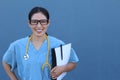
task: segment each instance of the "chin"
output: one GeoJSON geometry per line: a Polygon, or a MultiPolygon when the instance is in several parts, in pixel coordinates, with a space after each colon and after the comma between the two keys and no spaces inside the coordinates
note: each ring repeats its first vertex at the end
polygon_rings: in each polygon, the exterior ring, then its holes
{"type": "Polygon", "coordinates": [[[45,35],[42,33],[40,34],[36,34],[37,37],[41,37],[45,35]]]}

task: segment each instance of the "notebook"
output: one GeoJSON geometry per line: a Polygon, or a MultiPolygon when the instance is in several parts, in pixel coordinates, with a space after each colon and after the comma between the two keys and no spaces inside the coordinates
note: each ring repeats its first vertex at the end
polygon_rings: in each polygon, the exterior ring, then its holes
{"type": "MultiPolygon", "coordinates": [[[[71,47],[71,43],[67,44],[61,45],[60,46],[52,49],[52,68],[56,66],[60,66],[65,65],[68,63],[70,56],[71,47]]],[[[56,79],[53,80],[62,80],[63,78],[67,73],[68,72],[65,72],[63,73],[56,79]]]]}

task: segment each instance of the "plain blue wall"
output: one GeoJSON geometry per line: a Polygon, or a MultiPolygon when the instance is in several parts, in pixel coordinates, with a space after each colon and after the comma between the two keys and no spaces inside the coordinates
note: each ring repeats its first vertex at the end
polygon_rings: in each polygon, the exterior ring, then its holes
{"type": "MultiPolygon", "coordinates": [[[[48,9],[50,13],[51,23],[49,27],[48,33],[62,40],[67,43],[72,42],[72,45],[76,52],[80,60],[76,69],[70,72],[65,78],[65,80],[120,80],[120,0],[14,0],[10,1],[8,0],[1,0],[0,3],[0,56],[0,61],[2,61],[2,57],[11,42],[26,36],[30,34],[31,32],[28,26],[27,22],[27,18],[29,10],[35,6],[42,6],[48,9]]],[[[6,74],[3,69],[1,62],[0,64],[0,80],[9,80],[6,74]]]]}

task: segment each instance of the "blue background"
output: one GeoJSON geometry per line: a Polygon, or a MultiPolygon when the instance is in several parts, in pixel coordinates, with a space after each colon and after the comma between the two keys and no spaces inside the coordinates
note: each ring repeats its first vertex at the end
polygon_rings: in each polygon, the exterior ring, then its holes
{"type": "MultiPolygon", "coordinates": [[[[67,43],[72,42],[72,45],[76,52],[80,60],[77,67],[72,71],[65,77],[65,80],[120,80],[120,0],[11,0],[13,1],[7,0],[1,0],[0,3],[0,61],[2,61],[2,57],[11,42],[31,34],[31,32],[28,26],[27,22],[28,14],[31,8],[35,7],[36,6],[40,6],[44,7],[48,9],[50,13],[51,23],[48,30],[48,34],[49,34],[58,38],[62,40],[67,43]]],[[[4,71],[1,62],[0,64],[0,80],[9,80],[9,79],[4,71]]]]}

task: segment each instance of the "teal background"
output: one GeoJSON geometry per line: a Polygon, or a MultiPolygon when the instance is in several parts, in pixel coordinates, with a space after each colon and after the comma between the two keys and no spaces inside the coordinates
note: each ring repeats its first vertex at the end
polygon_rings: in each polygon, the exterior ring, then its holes
{"type": "MultiPolygon", "coordinates": [[[[0,3],[0,61],[2,61],[2,57],[11,42],[31,34],[31,32],[28,26],[27,22],[28,14],[31,8],[35,7],[36,6],[40,6],[44,7],[49,10],[51,22],[47,33],[58,38],[62,40],[67,43],[71,42],[72,46],[75,50],[80,60],[78,63],[77,67],[72,71],[68,73],[68,74],[65,78],[65,80],[120,80],[120,0],[10,0],[1,0],[0,3]]],[[[2,63],[0,63],[0,80],[9,80],[9,79],[4,70],[3,71],[2,63]]]]}

